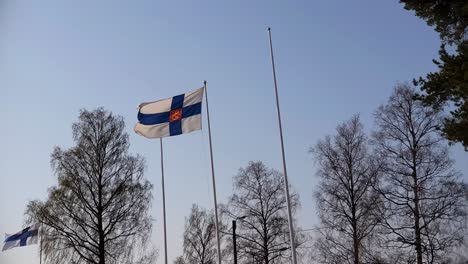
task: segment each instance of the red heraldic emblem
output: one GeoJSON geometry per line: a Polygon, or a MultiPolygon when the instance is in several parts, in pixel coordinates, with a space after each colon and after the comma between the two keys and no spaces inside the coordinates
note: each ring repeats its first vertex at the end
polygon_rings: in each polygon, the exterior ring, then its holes
{"type": "Polygon", "coordinates": [[[174,122],[182,119],[182,109],[180,108],[178,109],[177,109],[170,111],[169,120],[170,122],[174,122]]]}

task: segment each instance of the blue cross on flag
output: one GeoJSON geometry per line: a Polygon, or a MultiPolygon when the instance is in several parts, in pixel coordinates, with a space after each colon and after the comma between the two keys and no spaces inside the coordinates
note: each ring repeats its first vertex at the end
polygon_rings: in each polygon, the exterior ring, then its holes
{"type": "Polygon", "coordinates": [[[201,129],[201,111],[204,88],[200,88],[190,92],[154,102],[143,103],[139,105],[138,122],[134,128],[135,132],[147,138],[159,138],[179,135],[201,129]]]}
{"type": "Polygon", "coordinates": [[[39,229],[37,225],[33,225],[33,226],[28,227],[17,233],[12,235],[5,234],[5,239],[4,244],[2,250],[3,251],[16,247],[21,247],[39,243],[38,242],[38,235],[39,237],[38,231],[39,229]]]}

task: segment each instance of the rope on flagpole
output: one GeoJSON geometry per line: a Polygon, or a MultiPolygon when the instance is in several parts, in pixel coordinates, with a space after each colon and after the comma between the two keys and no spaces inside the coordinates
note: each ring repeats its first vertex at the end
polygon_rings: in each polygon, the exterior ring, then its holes
{"type": "Polygon", "coordinates": [[[209,111],[208,98],[207,83],[205,79],[204,83],[205,97],[206,100],[207,118],[208,127],[209,141],[210,154],[211,164],[212,183],[213,187],[214,203],[215,221],[215,225],[217,242],[217,246],[218,264],[221,264],[221,252],[220,239],[219,232],[218,209],[216,192],[216,188],[215,175],[213,157],[212,142],[211,135],[210,120],[209,111]]]}
{"type": "Polygon", "coordinates": [[[202,128],[200,131],[200,135],[199,140],[200,148],[203,154],[199,157],[202,157],[202,164],[205,166],[202,166],[202,172],[204,183],[204,187],[206,187],[206,193],[208,196],[208,200],[209,204],[213,204],[212,195],[212,191],[210,185],[210,177],[211,179],[210,173],[206,171],[206,166],[204,165],[209,165],[210,161],[206,159],[206,158],[209,153],[205,143],[206,143],[205,138],[208,135],[205,133],[205,129],[203,125],[204,123],[203,118],[202,121],[202,128]]]}

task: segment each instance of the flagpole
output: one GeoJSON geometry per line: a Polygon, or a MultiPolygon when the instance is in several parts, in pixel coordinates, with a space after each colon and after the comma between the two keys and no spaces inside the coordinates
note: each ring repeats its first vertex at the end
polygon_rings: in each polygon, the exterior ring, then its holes
{"type": "Polygon", "coordinates": [[[160,152],[161,162],[162,188],[163,208],[163,216],[164,236],[164,246],[165,264],[168,264],[167,243],[167,238],[166,219],[166,214],[165,195],[165,190],[164,175],[164,171],[163,152],[163,145],[162,138],[160,138],[160,152]]]}
{"type": "Polygon", "coordinates": [[[218,221],[218,207],[217,203],[216,186],[215,178],[214,165],[213,159],[212,140],[211,135],[210,120],[209,111],[208,98],[207,83],[205,79],[204,83],[205,97],[206,101],[207,117],[208,126],[209,142],[211,165],[212,183],[214,199],[215,223],[216,235],[217,242],[218,264],[221,264],[221,250],[220,241],[218,221]]]}
{"type": "Polygon", "coordinates": [[[42,227],[42,225],[40,225],[40,230],[39,228],[40,236],[40,241],[39,245],[40,249],[40,264],[42,264],[42,243],[43,237],[42,230],[43,232],[42,227]]]}
{"type": "Polygon", "coordinates": [[[283,166],[284,182],[284,186],[286,194],[288,214],[288,218],[290,235],[290,244],[292,252],[292,256],[293,264],[297,264],[296,250],[295,245],[295,236],[294,232],[292,215],[291,210],[291,206],[289,190],[288,178],[287,174],[285,154],[282,129],[281,116],[279,102],[277,83],[275,68],[274,57],[273,52],[271,32],[271,28],[268,26],[269,39],[270,51],[274,84],[276,100],[276,106],[277,110],[278,122],[280,134],[280,139],[282,156],[283,166]]]}

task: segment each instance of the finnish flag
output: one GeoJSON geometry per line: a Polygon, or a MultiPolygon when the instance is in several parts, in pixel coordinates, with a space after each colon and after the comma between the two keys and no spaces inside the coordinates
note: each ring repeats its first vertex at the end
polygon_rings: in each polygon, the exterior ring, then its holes
{"type": "Polygon", "coordinates": [[[204,89],[203,87],[187,93],[179,95],[169,98],[153,102],[143,103],[139,105],[138,122],[134,128],[135,132],[147,138],[158,138],[174,136],[198,130],[202,128],[201,119],[202,100],[204,89]]]}
{"type": "Polygon", "coordinates": [[[3,251],[16,247],[21,247],[30,245],[38,243],[39,229],[38,225],[35,225],[28,227],[17,233],[12,235],[6,234],[5,235],[5,239],[4,244],[2,250],[3,251]]]}

